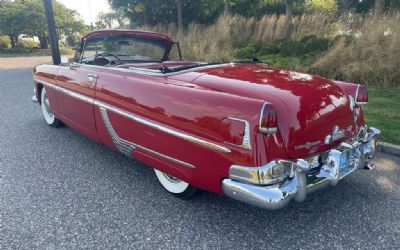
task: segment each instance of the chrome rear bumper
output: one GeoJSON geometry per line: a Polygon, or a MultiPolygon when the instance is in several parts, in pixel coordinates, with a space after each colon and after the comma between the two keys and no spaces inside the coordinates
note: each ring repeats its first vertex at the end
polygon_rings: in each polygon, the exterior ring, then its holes
{"type": "Polygon", "coordinates": [[[316,191],[324,187],[336,185],[340,180],[357,169],[373,169],[372,161],[377,153],[378,140],[381,132],[377,129],[373,128],[368,128],[368,134],[363,141],[359,142],[343,143],[337,148],[327,152],[326,164],[317,168],[309,161],[299,158],[296,162],[292,161],[292,171],[289,177],[282,182],[272,185],[259,185],[252,183],[246,183],[243,179],[239,180],[233,173],[238,173],[230,170],[230,179],[224,179],[222,182],[222,188],[225,194],[230,197],[239,201],[267,209],[279,209],[284,207],[292,201],[303,202],[309,193],[316,191]]]}

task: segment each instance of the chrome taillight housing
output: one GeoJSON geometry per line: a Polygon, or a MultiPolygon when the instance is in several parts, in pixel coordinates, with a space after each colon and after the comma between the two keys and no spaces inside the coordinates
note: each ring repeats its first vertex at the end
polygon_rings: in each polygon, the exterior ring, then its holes
{"type": "Polygon", "coordinates": [[[366,87],[362,85],[359,85],[357,89],[355,100],[357,105],[359,106],[363,106],[367,104],[368,102],[368,92],[366,87]]]}
{"type": "Polygon", "coordinates": [[[261,110],[259,124],[259,128],[260,132],[267,134],[273,134],[277,133],[278,129],[278,119],[276,111],[273,105],[272,104],[265,102],[261,110]]]}

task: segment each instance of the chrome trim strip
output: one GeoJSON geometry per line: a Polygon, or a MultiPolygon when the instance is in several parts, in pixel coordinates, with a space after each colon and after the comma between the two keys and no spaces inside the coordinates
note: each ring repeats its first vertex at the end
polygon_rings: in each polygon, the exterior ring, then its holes
{"type": "Polygon", "coordinates": [[[231,150],[225,147],[204,140],[184,133],[168,128],[150,121],[144,119],[130,113],[123,111],[120,109],[104,103],[99,101],[95,100],[94,104],[99,107],[102,107],[112,112],[134,121],[152,128],[177,137],[200,145],[204,147],[212,149],[221,152],[230,154],[231,150]]]}
{"type": "Polygon", "coordinates": [[[251,146],[250,131],[250,125],[248,121],[246,120],[230,117],[226,118],[228,119],[244,123],[245,125],[243,140],[242,144],[241,145],[237,145],[232,143],[227,143],[226,141],[227,144],[241,147],[245,149],[251,150],[251,146]]]}
{"type": "Polygon", "coordinates": [[[119,137],[115,131],[109,119],[106,108],[102,107],[99,107],[101,116],[109,134],[117,148],[120,152],[129,157],[133,158],[132,154],[132,150],[139,149],[152,154],[176,163],[186,167],[189,168],[196,168],[193,165],[179,160],[168,156],[157,152],[134,143],[130,142],[119,137]]]}
{"type": "Polygon", "coordinates": [[[142,68],[129,67],[128,69],[124,68],[107,67],[94,65],[85,64],[79,63],[74,63],[76,64],[84,66],[105,69],[107,69],[121,72],[134,73],[146,75],[157,76],[170,76],[193,71],[197,69],[202,69],[200,70],[224,66],[232,65],[232,63],[226,63],[222,64],[212,65],[199,66],[198,68],[194,68],[180,71],[176,72],[166,73],[161,73],[161,71],[142,68]]]}
{"type": "Polygon", "coordinates": [[[99,101],[77,93],[73,91],[57,86],[50,84],[40,80],[35,79],[33,80],[37,82],[73,97],[99,107],[105,108],[107,110],[147,126],[158,130],[177,137],[191,142],[213,150],[224,153],[229,153],[232,151],[227,148],[211,142],[180,132],[176,130],[171,129],[155,123],[144,119],[132,114],[115,107],[99,101]]]}
{"type": "Polygon", "coordinates": [[[43,81],[42,80],[34,79],[34,81],[35,81],[42,84],[47,87],[51,88],[55,90],[63,93],[76,99],[83,101],[87,103],[92,104],[94,103],[94,99],[86,96],[64,88],[59,86],[53,85],[43,81]]]}
{"type": "Polygon", "coordinates": [[[132,157],[132,150],[136,148],[134,144],[128,141],[122,139],[118,136],[113,127],[109,119],[107,114],[107,110],[104,108],[100,108],[100,113],[103,121],[112,140],[119,151],[123,154],[129,157],[132,157]]]}

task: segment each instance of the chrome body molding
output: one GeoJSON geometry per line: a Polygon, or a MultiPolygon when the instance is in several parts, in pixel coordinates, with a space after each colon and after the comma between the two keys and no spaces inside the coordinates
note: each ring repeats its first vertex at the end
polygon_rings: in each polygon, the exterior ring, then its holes
{"type": "Polygon", "coordinates": [[[135,148],[135,144],[120,138],[115,131],[111,123],[107,114],[107,110],[104,108],[100,108],[100,113],[103,121],[112,140],[119,151],[123,154],[129,157],[132,157],[132,152],[135,148]]]}
{"type": "MultiPolygon", "coordinates": [[[[157,70],[142,68],[131,67],[127,68],[123,68],[107,67],[106,69],[121,72],[134,73],[146,75],[151,76],[169,76],[176,75],[184,73],[191,72],[195,69],[202,69],[200,70],[208,69],[217,68],[215,67],[234,65],[234,63],[223,63],[225,64],[207,65],[199,66],[198,68],[183,70],[177,72],[163,73],[159,70],[157,68],[157,70]]],[[[74,67],[78,67],[82,66],[96,68],[100,68],[104,70],[104,66],[91,65],[87,64],[83,64],[74,62],[75,63],[69,64],[74,67]]]]}
{"type": "Polygon", "coordinates": [[[237,145],[232,143],[227,143],[226,141],[227,144],[241,147],[242,148],[249,150],[251,150],[251,146],[250,131],[250,125],[248,121],[246,120],[230,117],[226,118],[235,121],[241,122],[245,124],[244,134],[243,136],[243,140],[241,145],[237,145]]]}
{"type": "Polygon", "coordinates": [[[100,107],[100,114],[109,134],[118,150],[123,154],[129,157],[133,158],[132,154],[132,150],[139,149],[148,153],[150,153],[159,157],[173,162],[189,168],[196,168],[193,165],[176,159],[157,152],[144,147],[134,143],[130,142],[119,137],[115,131],[109,119],[106,108],[100,107]]]}
{"type": "MultiPolygon", "coordinates": [[[[231,166],[229,178],[222,181],[222,188],[225,194],[230,197],[239,201],[267,209],[279,209],[284,207],[294,200],[298,202],[304,201],[308,193],[316,191],[324,187],[336,185],[340,180],[357,169],[363,168],[368,170],[373,168],[372,162],[377,152],[377,145],[380,134],[380,130],[373,128],[369,128],[366,140],[361,142],[356,138],[352,141],[348,143],[343,143],[338,147],[322,154],[324,159],[320,163],[313,160],[323,157],[315,156],[309,159],[298,159],[290,162],[291,167],[286,173],[286,178],[277,184],[266,185],[250,183],[248,180],[258,179],[248,173],[254,173],[254,167],[241,167],[239,173],[236,166],[231,166]],[[248,172],[244,171],[247,168],[248,172]]],[[[256,169],[268,168],[271,169],[278,166],[283,162],[286,164],[290,161],[284,160],[277,160],[256,169]]]]}
{"type": "Polygon", "coordinates": [[[164,126],[147,120],[137,116],[133,114],[112,106],[99,101],[95,100],[94,104],[99,107],[104,108],[111,112],[118,114],[124,117],[134,121],[152,128],[174,136],[191,142],[213,150],[225,153],[231,153],[230,149],[208,141],[192,136],[164,126]]]}
{"type": "Polygon", "coordinates": [[[94,103],[94,99],[90,97],[80,94],[74,91],[69,90],[59,86],[52,84],[50,84],[44,81],[36,79],[33,80],[36,82],[42,84],[47,87],[51,88],[57,91],[65,94],[79,100],[83,101],[87,103],[92,104],[94,103]]]}
{"type": "Polygon", "coordinates": [[[36,79],[33,80],[35,81],[44,85],[44,86],[52,88],[60,92],[82,101],[92,104],[98,107],[117,114],[134,121],[152,128],[185,140],[202,146],[219,152],[226,153],[230,153],[231,151],[229,148],[225,147],[185,133],[164,126],[140,117],[133,114],[125,111],[113,106],[86,96],[64,88],[59,86],[58,86],[36,79]]]}

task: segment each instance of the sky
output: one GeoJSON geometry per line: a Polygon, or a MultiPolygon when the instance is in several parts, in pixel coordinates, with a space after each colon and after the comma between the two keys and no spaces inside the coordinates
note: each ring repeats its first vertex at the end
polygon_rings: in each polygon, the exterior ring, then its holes
{"type": "Polygon", "coordinates": [[[101,12],[108,12],[110,11],[110,7],[107,1],[108,0],[58,0],[63,4],[67,7],[67,8],[75,10],[79,13],[85,22],[86,24],[90,24],[91,22],[95,23],[97,15],[101,12]]]}

